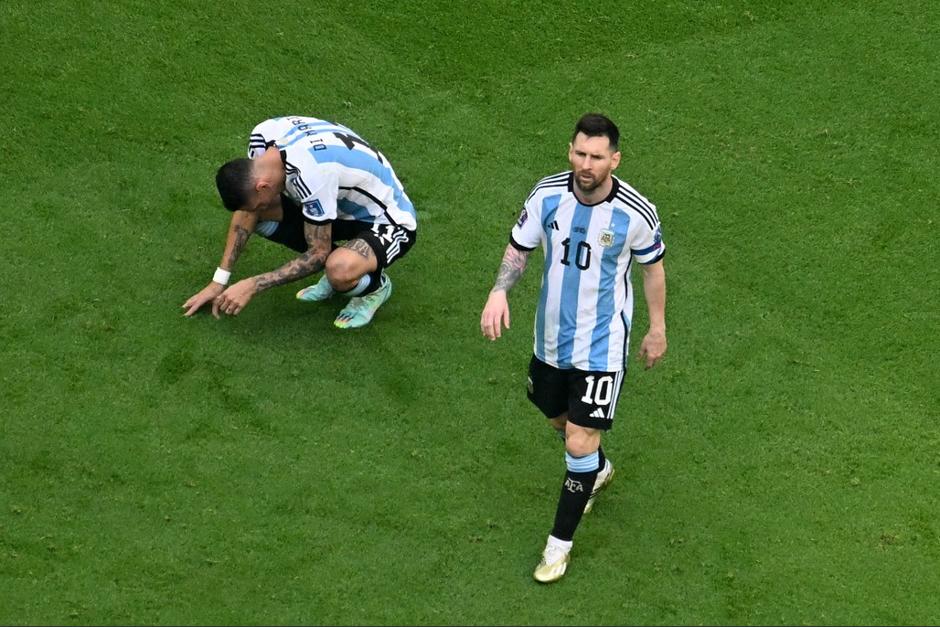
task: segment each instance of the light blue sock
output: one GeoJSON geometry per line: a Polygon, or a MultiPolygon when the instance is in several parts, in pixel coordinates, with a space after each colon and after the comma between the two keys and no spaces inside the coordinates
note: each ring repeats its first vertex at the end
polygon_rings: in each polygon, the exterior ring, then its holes
{"type": "Polygon", "coordinates": [[[579,473],[593,472],[599,470],[599,456],[597,451],[581,457],[575,457],[566,451],[565,456],[567,468],[570,472],[579,473]]]}

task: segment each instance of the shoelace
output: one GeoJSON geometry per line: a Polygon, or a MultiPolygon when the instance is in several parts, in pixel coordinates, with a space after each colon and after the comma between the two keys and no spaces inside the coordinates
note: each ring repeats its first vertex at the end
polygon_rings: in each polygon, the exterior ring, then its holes
{"type": "Polygon", "coordinates": [[[556,563],[565,557],[568,552],[558,546],[551,545],[546,548],[543,555],[543,559],[548,566],[556,563]]]}

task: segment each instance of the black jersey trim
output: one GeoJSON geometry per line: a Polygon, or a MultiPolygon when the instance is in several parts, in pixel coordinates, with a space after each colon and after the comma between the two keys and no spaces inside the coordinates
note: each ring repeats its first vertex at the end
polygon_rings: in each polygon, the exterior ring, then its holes
{"type": "Polygon", "coordinates": [[[571,171],[566,171],[555,174],[546,176],[539,180],[536,184],[536,186],[551,182],[559,182],[563,181],[571,175],[571,171]]]}
{"type": "Polygon", "coordinates": [[[291,164],[286,159],[286,152],[281,149],[280,153],[285,169],[285,175],[294,175],[293,185],[302,199],[308,197],[312,194],[300,175],[300,170],[291,164]]]}
{"type": "Polygon", "coordinates": [[[391,216],[386,205],[367,191],[357,186],[348,187],[344,186],[340,186],[339,189],[344,190],[349,190],[354,191],[370,199],[376,205],[381,208],[383,214],[390,224],[396,226],[400,226],[391,216]]]}
{"type": "Polygon", "coordinates": [[[612,202],[617,196],[620,186],[618,179],[615,177],[611,177],[612,181],[612,185],[610,193],[603,199],[595,203],[589,204],[583,203],[574,192],[573,185],[574,176],[573,177],[573,172],[569,182],[569,190],[575,197],[576,202],[582,206],[587,207],[594,207],[606,203],[612,202]]]}
{"type": "Polygon", "coordinates": [[[612,177],[612,187],[610,192],[607,197],[603,202],[612,202],[616,198],[621,186],[619,181],[616,177],[612,177]]]}
{"type": "Polygon", "coordinates": [[[339,189],[344,190],[342,189],[348,190],[355,191],[360,194],[367,197],[384,211],[387,210],[387,206],[374,196],[367,191],[359,187],[355,186],[348,187],[346,186],[340,186],[339,189]]]}
{"type": "Polygon", "coordinates": [[[525,202],[529,202],[536,193],[541,190],[554,187],[566,187],[570,192],[571,186],[572,171],[562,173],[545,177],[538,182],[527,197],[525,202]]]}
{"type": "Polygon", "coordinates": [[[666,250],[663,250],[660,255],[659,255],[654,259],[650,261],[640,264],[643,265],[647,265],[645,266],[651,265],[657,262],[662,260],[665,256],[666,254],[666,250]]]}
{"type": "Polygon", "coordinates": [[[533,251],[536,247],[527,247],[520,244],[510,234],[510,239],[509,244],[514,248],[522,252],[529,252],[533,251]]]}
{"type": "Polygon", "coordinates": [[[639,213],[645,218],[652,230],[660,221],[654,206],[647,200],[634,191],[632,191],[623,185],[617,198],[639,213]]]}
{"type": "MultiPolygon", "coordinates": [[[[623,351],[623,370],[626,371],[628,367],[629,342],[632,329],[631,326],[631,321],[628,320],[626,311],[621,310],[621,320],[624,326],[625,331],[622,349],[623,351]]],[[[627,265],[623,274],[622,279],[624,284],[624,288],[627,292],[631,290],[630,280],[631,270],[634,258],[630,256],[627,262],[627,265]]]]}
{"type": "Polygon", "coordinates": [[[311,194],[309,188],[306,184],[301,177],[298,172],[293,180],[293,184],[302,198],[308,198],[311,194]]]}
{"type": "Polygon", "coordinates": [[[654,206],[640,195],[636,193],[631,192],[625,188],[623,188],[617,197],[626,202],[630,202],[632,206],[643,209],[654,221],[658,221],[658,217],[655,210],[654,206]]]}
{"type": "Polygon", "coordinates": [[[658,217],[654,211],[640,203],[637,199],[625,196],[621,194],[616,197],[618,199],[641,216],[646,222],[651,230],[654,230],[659,222],[658,217]]]}
{"type": "Polygon", "coordinates": [[[328,224],[332,224],[337,219],[315,220],[308,218],[306,214],[302,214],[304,222],[318,226],[322,226],[328,224]]]}

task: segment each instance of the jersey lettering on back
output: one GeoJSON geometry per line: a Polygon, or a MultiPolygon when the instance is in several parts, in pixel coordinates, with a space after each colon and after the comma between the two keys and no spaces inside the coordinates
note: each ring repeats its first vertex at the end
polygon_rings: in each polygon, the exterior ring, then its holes
{"type": "Polygon", "coordinates": [[[285,193],[302,205],[304,220],[315,223],[324,223],[336,220],[356,220],[369,223],[398,225],[413,231],[417,226],[416,211],[388,159],[352,130],[342,125],[312,117],[289,116],[266,120],[253,128],[249,141],[248,158],[256,158],[269,149],[280,150],[287,174],[285,193]]]}

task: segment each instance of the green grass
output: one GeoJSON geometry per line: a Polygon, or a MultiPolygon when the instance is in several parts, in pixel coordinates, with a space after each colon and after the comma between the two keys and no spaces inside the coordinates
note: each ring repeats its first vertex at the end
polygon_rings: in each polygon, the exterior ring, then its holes
{"type": "MultiPolygon", "coordinates": [[[[0,304],[0,623],[29,624],[933,624],[940,615],[938,348],[938,267],[940,18],[931,2],[603,2],[578,8],[519,2],[446,3],[433,1],[291,4],[164,2],[11,2],[0,4],[0,99],[7,141],[0,165],[5,209],[0,304]],[[530,574],[550,526],[563,466],[561,448],[522,393],[538,277],[532,269],[512,294],[513,328],[497,343],[479,337],[479,314],[522,199],[538,178],[565,168],[566,140],[578,115],[603,110],[619,122],[624,136],[621,175],[658,204],[667,243],[669,355],[657,369],[630,369],[615,428],[604,440],[619,478],[580,529],[570,572],[560,584],[540,588],[530,574]],[[220,255],[227,221],[211,183],[218,164],[241,153],[254,123],[281,114],[311,114],[349,124],[389,157],[419,210],[420,241],[392,271],[396,292],[367,329],[340,333],[330,324],[339,305],[305,306],[293,300],[293,284],[262,294],[236,319],[182,318],[180,304],[208,281],[220,255]]],[[[250,244],[235,273],[242,276],[274,268],[289,252],[261,241],[250,244]]],[[[638,302],[634,347],[645,325],[645,307],[638,302]]]]}

